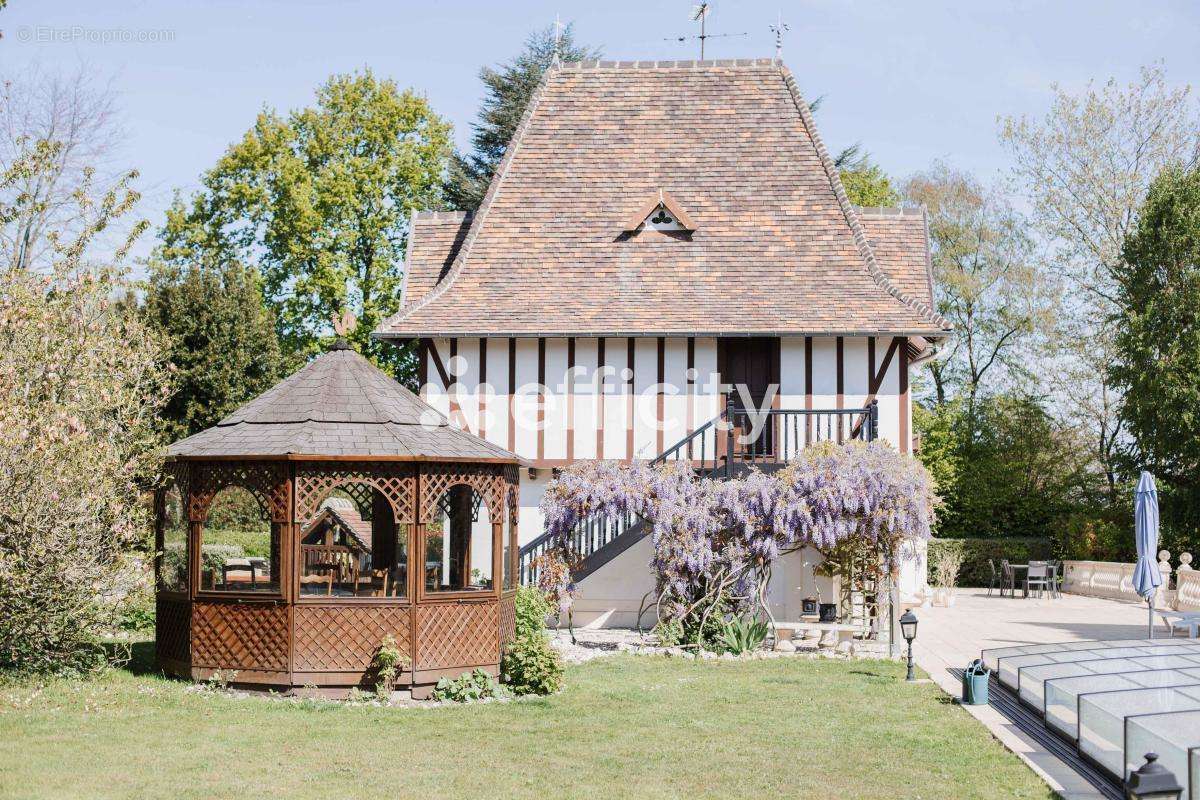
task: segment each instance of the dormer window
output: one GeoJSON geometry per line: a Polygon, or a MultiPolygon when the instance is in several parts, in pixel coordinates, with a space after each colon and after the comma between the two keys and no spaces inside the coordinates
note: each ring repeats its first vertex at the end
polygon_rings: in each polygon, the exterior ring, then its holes
{"type": "Polygon", "coordinates": [[[663,189],[659,189],[652,198],[648,200],[633,214],[626,220],[624,231],[633,233],[642,230],[650,230],[683,232],[694,231],[697,226],[677,201],[663,189]]]}

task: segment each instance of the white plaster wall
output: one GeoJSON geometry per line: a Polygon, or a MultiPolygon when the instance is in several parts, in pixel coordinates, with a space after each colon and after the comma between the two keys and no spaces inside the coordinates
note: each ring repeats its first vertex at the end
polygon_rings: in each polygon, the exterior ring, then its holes
{"type": "Polygon", "coordinates": [[[687,340],[683,338],[666,338],[665,343],[663,402],[663,447],[667,448],[684,438],[688,432],[687,425],[688,392],[687,377],[687,340]]]}
{"type": "Polygon", "coordinates": [[[787,409],[805,409],[806,384],[805,363],[805,337],[784,337],[780,343],[780,388],[779,392],[780,408],[787,409]]]}
{"type": "Polygon", "coordinates": [[[551,474],[551,470],[541,469],[537,470],[537,478],[530,478],[528,469],[522,469],[520,475],[518,525],[518,544],[523,546],[543,533],[543,518],[539,507],[551,474]]]}
{"type": "Polygon", "coordinates": [[[487,365],[487,384],[484,388],[490,393],[486,404],[486,440],[503,448],[508,448],[509,416],[509,404],[514,387],[509,386],[508,353],[508,339],[489,339],[486,353],[487,365]]]}
{"type": "Polygon", "coordinates": [[[803,609],[802,602],[805,597],[817,598],[821,602],[837,602],[838,589],[834,581],[827,577],[814,575],[814,569],[823,560],[818,552],[810,547],[782,556],[776,563],[772,571],[771,581],[768,590],[768,604],[777,621],[799,622],[803,609]]]}
{"type": "MultiPolygon", "coordinates": [[[[724,401],[719,389],[720,377],[717,368],[717,347],[715,338],[696,338],[694,346],[695,382],[692,388],[693,395],[690,402],[693,412],[692,430],[698,429],[721,413],[724,401]]],[[[706,459],[711,459],[715,451],[718,432],[713,428],[703,435],[703,454],[706,459]]],[[[700,460],[702,453],[701,443],[698,439],[693,445],[692,460],[700,460]]],[[[667,446],[683,437],[677,437],[672,441],[667,441],[667,446]]]]}
{"type": "Polygon", "coordinates": [[[867,337],[844,337],[843,342],[843,387],[844,393],[843,408],[860,408],[865,407],[869,393],[869,366],[867,337]]]}
{"type": "Polygon", "coordinates": [[[604,383],[603,412],[603,458],[608,459],[622,459],[627,456],[626,433],[629,417],[628,404],[629,390],[626,378],[627,354],[627,338],[607,338],[605,342],[605,357],[606,377],[604,383]]]}
{"type": "Polygon", "coordinates": [[[517,455],[531,459],[537,457],[538,357],[538,339],[525,338],[516,340],[516,370],[515,374],[517,390],[513,403],[513,411],[516,428],[515,446],[517,455]]]}
{"type": "Polygon", "coordinates": [[[635,342],[634,392],[635,396],[634,449],[634,457],[641,459],[649,459],[658,455],[657,442],[657,396],[653,390],[657,383],[657,340],[653,338],[637,338],[635,342]]]}
{"type": "Polygon", "coordinates": [[[596,432],[600,423],[598,416],[599,405],[597,401],[599,387],[597,381],[597,364],[598,340],[594,338],[580,338],[576,342],[575,365],[572,397],[573,415],[574,457],[578,459],[597,459],[597,443],[596,432]]]}
{"type": "Polygon", "coordinates": [[[545,384],[550,391],[545,398],[544,419],[545,423],[544,440],[544,459],[565,459],[567,455],[567,383],[568,345],[566,339],[547,339],[545,343],[545,384]]]}
{"type": "MultiPolygon", "coordinates": [[[[899,448],[900,418],[900,407],[899,394],[900,386],[901,354],[898,349],[889,365],[877,394],[879,406],[879,437],[899,448]]],[[[891,341],[885,338],[876,340],[876,357],[877,367],[881,365],[891,341]]]]}
{"type": "MultiPolygon", "coordinates": [[[[426,386],[422,388],[422,397],[427,403],[446,416],[450,417],[450,406],[447,388],[443,383],[435,365],[434,355],[430,353],[427,357],[426,363],[428,382],[426,386]]],[[[445,339],[433,339],[430,347],[437,352],[444,365],[449,358],[449,341],[445,339]]]]}
{"type": "MultiPolygon", "coordinates": [[[[581,627],[634,627],[637,623],[638,610],[643,597],[654,589],[654,581],[649,565],[652,553],[651,538],[647,536],[616,557],[607,564],[578,583],[578,592],[572,610],[572,618],[575,625],[581,627]]],[[[641,618],[643,626],[650,627],[657,621],[652,610],[641,618]]]]}

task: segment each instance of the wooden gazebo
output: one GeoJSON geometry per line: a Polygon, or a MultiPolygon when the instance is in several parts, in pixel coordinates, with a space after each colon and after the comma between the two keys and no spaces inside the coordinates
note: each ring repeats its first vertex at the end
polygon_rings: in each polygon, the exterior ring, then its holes
{"type": "Polygon", "coordinates": [[[513,629],[517,542],[518,459],[514,455],[458,428],[339,340],[329,351],[216,425],[169,447],[166,485],[157,495],[157,657],[165,672],[202,681],[218,673],[237,684],[289,691],[311,686],[332,695],[372,682],[371,662],[388,636],[412,662],[398,680],[420,698],[440,678],[478,667],[497,672],[501,647],[513,629]]]}

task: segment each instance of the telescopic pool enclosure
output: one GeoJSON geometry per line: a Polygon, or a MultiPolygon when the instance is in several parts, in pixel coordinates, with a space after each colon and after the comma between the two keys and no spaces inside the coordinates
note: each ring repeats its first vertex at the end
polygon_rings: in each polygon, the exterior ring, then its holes
{"type": "Polygon", "coordinates": [[[497,673],[501,647],[513,631],[517,536],[518,458],[449,424],[447,420],[339,340],[329,351],[214,426],[169,447],[165,485],[156,493],[157,543],[156,649],[160,666],[169,673],[199,681],[218,676],[235,684],[290,691],[306,687],[331,695],[372,683],[372,662],[381,645],[393,642],[409,661],[397,681],[422,697],[438,679],[478,667],[497,673]]]}
{"type": "Polygon", "coordinates": [[[1189,639],[1135,639],[1112,641],[1085,641],[1017,646],[983,650],[984,664],[995,672],[1001,685],[1018,696],[1023,705],[1040,715],[1048,729],[1076,746],[1080,755],[1119,782],[1143,764],[1145,753],[1158,753],[1159,763],[1171,770],[1192,800],[1200,799],[1200,641],[1189,639]]]}

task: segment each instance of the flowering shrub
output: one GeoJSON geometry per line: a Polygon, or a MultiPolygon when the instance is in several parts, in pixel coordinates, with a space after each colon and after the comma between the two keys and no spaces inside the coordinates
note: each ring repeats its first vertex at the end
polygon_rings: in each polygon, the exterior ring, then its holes
{"type": "Polygon", "coordinates": [[[513,639],[505,646],[501,663],[502,676],[508,688],[517,695],[534,694],[544,695],[553,693],[561,687],[564,669],[561,657],[551,646],[546,636],[546,621],[553,609],[551,602],[539,588],[520,586],[515,597],[515,627],[513,639]]]}
{"type": "Polygon", "coordinates": [[[929,538],[936,501],[931,480],[923,465],[882,442],[853,442],[842,445],[823,443],[802,452],[787,468],[770,476],[753,470],[744,477],[725,481],[697,479],[688,461],[673,461],[653,468],[643,464],[623,465],[612,462],[582,462],[568,468],[548,486],[542,504],[548,530],[565,545],[574,526],[592,514],[637,514],[650,525],[653,553],[650,565],[656,577],[656,601],[659,620],[679,620],[695,646],[703,644],[704,632],[724,623],[724,616],[760,611],[769,616],[765,596],[773,565],[781,555],[808,546],[826,552],[846,542],[863,542],[889,563],[898,557],[902,540],[929,538]]]}
{"type": "MultiPolygon", "coordinates": [[[[141,571],[130,551],[145,539],[150,509],[142,497],[157,471],[156,413],[165,396],[165,375],[157,344],[129,308],[117,302],[126,286],[118,270],[83,263],[91,239],[133,202],[121,184],[92,205],[87,190],[77,193],[82,232],[60,238],[51,234],[53,264],[44,274],[11,267],[0,273],[0,509],[0,666],[29,670],[82,669],[103,663],[99,634],[118,620],[141,571]]],[[[46,156],[54,148],[44,142],[6,167],[0,164],[0,219],[11,220],[29,212],[29,198],[14,191],[14,181],[53,169],[46,156]]],[[[13,263],[7,250],[20,244],[0,238],[0,263],[13,263]]]]}

